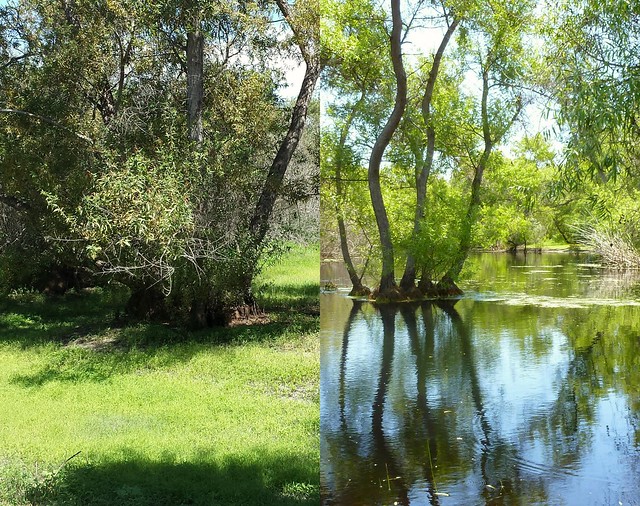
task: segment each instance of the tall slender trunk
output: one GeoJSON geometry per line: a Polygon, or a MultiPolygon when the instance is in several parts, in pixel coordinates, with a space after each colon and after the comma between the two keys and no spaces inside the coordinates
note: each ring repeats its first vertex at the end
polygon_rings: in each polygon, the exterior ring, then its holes
{"type": "Polygon", "coordinates": [[[347,137],[357,111],[364,100],[365,96],[364,90],[359,99],[349,113],[341,130],[338,145],[337,155],[335,163],[335,178],[336,200],[335,207],[337,218],[338,227],[341,250],[343,258],[352,286],[351,295],[361,295],[368,293],[368,289],[365,288],[356,270],[350,254],[344,217],[344,211],[342,207],[342,201],[344,197],[344,192],[342,178],[342,170],[344,166],[344,149],[347,137]]]}
{"type": "MultiPolygon", "coordinates": [[[[249,243],[246,254],[251,256],[256,262],[261,252],[261,248],[269,227],[269,221],[290,161],[297,147],[303,132],[307,116],[308,110],[321,69],[319,57],[316,50],[317,38],[313,32],[310,39],[303,37],[290,10],[289,4],[284,0],[276,0],[277,5],[296,37],[298,46],[306,64],[305,72],[299,93],[291,115],[291,119],[287,132],[271,165],[249,226],[249,243]]],[[[245,277],[246,298],[252,299],[250,292],[252,279],[255,273],[250,268],[245,277]]]]}
{"type": "Polygon", "coordinates": [[[187,33],[187,93],[188,131],[189,139],[199,145],[203,142],[203,126],[202,122],[204,86],[203,81],[204,39],[203,33],[198,29],[187,33]]]}
{"type": "Polygon", "coordinates": [[[396,287],[394,269],[394,254],[388,217],[382,194],[380,182],[380,166],[384,152],[400,122],[406,106],[407,96],[407,79],[403,64],[401,42],[402,23],[400,7],[400,0],[391,0],[392,14],[391,55],[396,81],[396,95],[394,108],[382,131],[376,140],[370,156],[368,172],[368,180],[371,199],[379,233],[382,252],[382,271],[379,292],[383,293],[396,287]]]}
{"type": "Polygon", "coordinates": [[[461,226],[461,231],[459,247],[454,262],[443,277],[441,281],[441,285],[446,288],[454,286],[453,284],[458,277],[468,256],[471,245],[471,234],[480,204],[480,190],[485,169],[490,155],[494,145],[494,141],[491,136],[488,114],[488,92],[489,88],[488,75],[488,70],[484,69],[482,78],[483,82],[481,105],[481,113],[483,130],[484,148],[483,152],[478,162],[475,167],[471,190],[471,194],[466,214],[461,226]]]}
{"type": "MultiPolygon", "coordinates": [[[[459,19],[454,19],[448,28],[434,56],[434,60],[430,71],[421,106],[423,121],[426,128],[427,146],[426,156],[416,174],[416,192],[417,196],[413,232],[413,237],[418,237],[421,231],[422,221],[425,217],[426,205],[427,182],[432,168],[435,149],[435,130],[431,120],[431,104],[436,81],[444,52],[453,34],[459,23],[459,19]]],[[[403,276],[400,285],[405,291],[414,288],[416,277],[416,261],[414,253],[409,251],[406,262],[403,276]]]]}
{"type": "Polygon", "coordinates": [[[452,265],[443,277],[439,284],[440,288],[452,294],[461,292],[455,285],[455,281],[461,272],[470,250],[471,244],[471,232],[477,218],[477,213],[480,206],[480,190],[485,170],[494,145],[502,139],[517,119],[522,109],[523,105],[520,97],[517,98],[514,114],[502,130],[491,135],[488,108],[489,74],[489,62],[483,70],[482,79],[483,85],[482,90],[481,111],[484,145],[484,150],[475,168],[469,204],[466,215],[461,227],[460,243],[456,257],[452,265]]]}
{"type": "MultiPolygon", "coordinates": [[[[204,35],[199,29],[200,21],[195,17],[191,30],[187,32],[186,56],[187,96],[187,132],[189,140],[195,143],[196,149],[200,149],[204,139],[203,124],[204,70],[204,35]]],[[[195,329],[211,326],[215,324],[225,324],[224,308],[220,307],[218,302],[211,296],[211,287],[205,283],[200,289],[199,293],[193,295],[189,318],[189,325],[195,329]]]]}
{"type": "Polygon", "coordinates": [[[319,62],[308,63],[300,91],[292,113],[291,121],[286,135],[272,163],[265,182],[250,225],[250,231],[254,246],[259,246],[263,241],[268,229],[269,220],[289,163],[298,144],[306,121],[307,112],[320,71],[319,62]]]}

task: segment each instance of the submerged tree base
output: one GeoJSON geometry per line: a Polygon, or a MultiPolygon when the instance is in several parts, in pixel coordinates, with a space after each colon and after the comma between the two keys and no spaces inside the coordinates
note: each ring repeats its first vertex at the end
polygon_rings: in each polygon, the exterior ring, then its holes
{"type": "Polygon", "coordinates": [[[464,292],[457,286],[453,279],[446,275],[435,287],[437,292],[439,296],[450,297],[463,295],[464,292]]]}
{"type": "Polygon", "coordinates": [[[366,286],[362,285],[358,286],[353,286],[352,290],[349,292],[349,296],[356,297],[368,297],[370,296],[372,292],[370,288],[366,286]]]}
{"type": "Polygon", "coordinates": [[[364,293],[362,294],[351,292],[350,296],[363,296],[368,295],[369,300],[380,303],[410,302],[431,299],[459,297],[464,293],[451,278],[446,277],[436,284],[429,280],[420,281],[419,285],[406,289],[396,286],[382,290],[378,288],[374,290],[369,294],[364,293]]]}
{"type": "Polygon", "coordinates": [[[407,300],[406,294],[404,292],[400,287],[394,285],[390,287],[383,289],[378,288],[372,291],[369,297],[374,300],[381,303],[390,302],[399,302],[407,300]]]}

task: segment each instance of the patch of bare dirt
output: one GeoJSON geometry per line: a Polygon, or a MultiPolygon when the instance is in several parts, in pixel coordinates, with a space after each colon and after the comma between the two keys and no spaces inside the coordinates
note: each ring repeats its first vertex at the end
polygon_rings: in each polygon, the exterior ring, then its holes
{"type": "Polygon", "coordinates": [[[245,326],[256,325],[262,325],[270,323],[271,321],[269,317],[266,313],[259,313],[255,314],[241,315],[234,314],[228,324],[229,327],[245,326]]]}

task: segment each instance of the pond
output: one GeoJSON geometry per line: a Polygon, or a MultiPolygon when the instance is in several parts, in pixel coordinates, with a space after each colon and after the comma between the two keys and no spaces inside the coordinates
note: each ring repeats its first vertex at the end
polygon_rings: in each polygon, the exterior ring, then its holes
{"type": "MultiPolygon", "coordinates": [[[[342,291],[321,294],[321,476],[323,505],[472,505],[476,504],[619,505],[640,504],[640,275],[636,272],[618,272],[602,269],[588,257],[564,253],[521,256],[502,254],[479,254],[470,259],[470,279],[462,284],[466,294],[458,301],[379,305],[353,300],[342,291]]],[[[334,267],[324,267],[323,280],[340,281],[342,273],[334,267]]]]}

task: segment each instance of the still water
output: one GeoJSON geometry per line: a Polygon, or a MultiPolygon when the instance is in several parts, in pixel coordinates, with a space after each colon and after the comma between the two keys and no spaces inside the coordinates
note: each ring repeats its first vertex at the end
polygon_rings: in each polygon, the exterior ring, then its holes
{"type": "MultiPolygon", "coordinates": [[[[503,254],[481,254],[471,259],[470,280],[462,284],[466,295],[456,302],[379,305],[352,300],[342,292],[321,294],[321,472],[323,505],[464,505],[489,504],[594,505],[640,505],[640,273],[602,270],[584,255],[548,254],[519,257],[503,254]]],[[[324,268],[322,279],[340,280],[341,273],[324,268]]]]}

